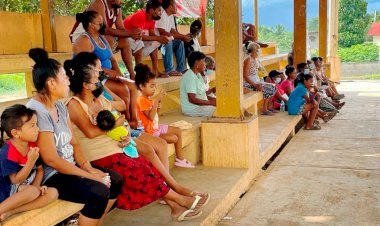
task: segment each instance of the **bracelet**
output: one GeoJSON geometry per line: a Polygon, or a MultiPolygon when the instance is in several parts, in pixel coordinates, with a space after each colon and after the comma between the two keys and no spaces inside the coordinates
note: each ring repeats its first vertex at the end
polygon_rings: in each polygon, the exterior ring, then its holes
{"type": "Polygon", "coordinates": [[[80,163],[80,168],[84,168],[82,167],[87,163],[89,163],[89,161],[87,161],[83,162],[81,165],[80,163]]]}

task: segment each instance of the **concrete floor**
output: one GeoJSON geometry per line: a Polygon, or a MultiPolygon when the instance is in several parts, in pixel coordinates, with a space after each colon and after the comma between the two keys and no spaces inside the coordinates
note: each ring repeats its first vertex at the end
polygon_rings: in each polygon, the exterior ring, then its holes
{"type": "Polygon", "coordinates": [[[380,225],[380,106],[380,82],[342,82],[339,87],[340,91],[346,95],[346,105],[334,119],[326,124],[322,124],[322,131],[306,131],[302,130],[295,136],[272,164],[247,193],[219,224],[220,226],[234,225],[380,225]]]}

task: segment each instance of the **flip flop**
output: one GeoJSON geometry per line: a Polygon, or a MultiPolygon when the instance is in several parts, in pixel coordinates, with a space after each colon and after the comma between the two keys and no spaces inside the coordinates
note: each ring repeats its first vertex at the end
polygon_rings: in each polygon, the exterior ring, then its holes
{"type": "Polygon", "coordinates": [[[168,78],[171,77],[167,74],[160,72],[159,71],[156,75],[157,77],[162,78],[168,78]]]}
{"type": "Polygon", "coordinates": [[[175,71],[172,71],[167,73],[169,76],[182,76],[182,73],[180,72],[175,71]]]}
{"type": "Polygon", "coordinates": [[[205,206],[205,204],[206,206],[210,198],[210,196],[206,197],[202,197],[202,196],[197,195],[196,194],[195,199],[192,205],[189,209],[190,210],[195,210],[195,209],[199,203],[202,199],[207,199],[197,208],[199,209],[205,206]]]}
{"type": "Polygon", "coordinates": [[[321,130],[321,127],[317,125],[313,124],[314,125],[310,128],[307,128],[305,125],[304,130],[321,130]]]}
{"type": "Polygon", "coordinates": [[[200,217],[202,215],[202,211],[199,211],[197,212],[193,210],[187,210],[182,213],[182,214],[177,217],[176,216],[176,220],[180,222],[183,221],[194,219],[200,217]],[[197,214],[190,216],[186,216],[190,213],[195,213],[197,214]]]}

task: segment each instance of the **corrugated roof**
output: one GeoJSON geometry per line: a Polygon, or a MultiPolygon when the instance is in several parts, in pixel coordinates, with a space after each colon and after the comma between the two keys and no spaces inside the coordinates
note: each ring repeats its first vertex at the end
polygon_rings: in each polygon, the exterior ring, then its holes
{"type": "Polygon", "coordinates": [[[375,36],[380,35],[380,22],[376,22],[372,24],[370,30],[369,28],[368,36],[375,36]]]}

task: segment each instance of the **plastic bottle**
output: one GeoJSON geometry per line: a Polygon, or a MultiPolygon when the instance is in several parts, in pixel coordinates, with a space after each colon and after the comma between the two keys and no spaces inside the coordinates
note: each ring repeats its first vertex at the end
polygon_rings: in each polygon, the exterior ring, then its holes
{"type": "Polygon", "coordinates": [[[280,111],[283,112],[285,111],[285,102],[283,101],[281,101],[280,107],[280,111]]]}

